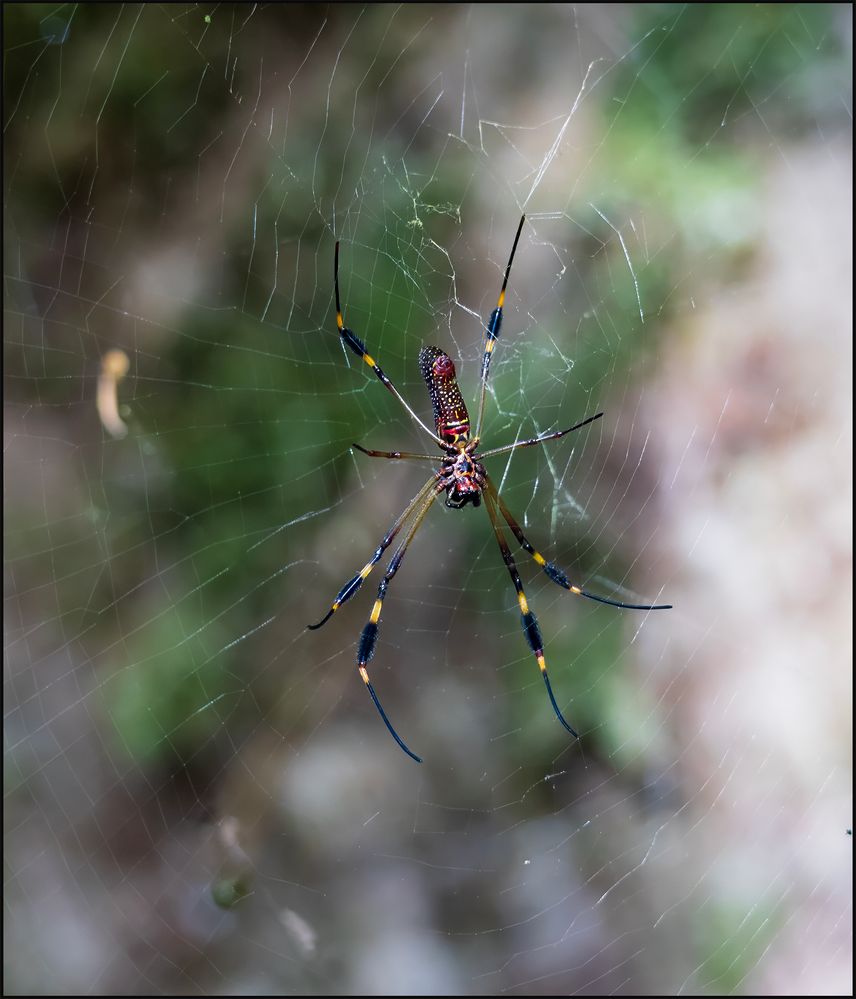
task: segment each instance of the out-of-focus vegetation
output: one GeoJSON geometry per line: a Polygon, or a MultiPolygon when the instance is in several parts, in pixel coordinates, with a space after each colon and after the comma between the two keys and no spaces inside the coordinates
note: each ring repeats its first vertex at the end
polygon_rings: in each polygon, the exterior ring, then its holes
{"type": "MultiPolygon", "coordinates": [[[[759,231],[765,161],[849,127],[840,96],[850,57],[846,10],[836,5],[637,5],[582,14],[573,46],[550,27],[556,12],[497,7],[469,19],[455,6],[353,9],[347,5],[232,6],[4,5],[6,319],[4,341],[7,412],[13,437],[5,526],[11,629],[34,630],[29,694],[13,692],[12,782],[25,795],[50,753],[29,751],[32,731],[51,731],[65,709],[53,692],[81,706],[112,777],[89,793],[96,808],[112,782],[140,779],[154,814],[160,789],[181,775],[191,789],[166,824],[200,812],[211,821],[230,804],[224,774],[265,731],[274,735],[263,755],[268,778],[315,739],[359,738],[340,719],[364,692],[344,680],[370,593],[342,610],[311,645],[301,634],[368,554],[418,485],[420,472],[355,460],[349,444],[414,448],[416,439],[391,397],[339,347],[332,314],[332,248],[341,237],[345,317],[421,412],[427,411],[415,359],[423,342],[455,343],[470,397],[478,365],[479,321],[491,309],[518,209],[531,184],[513,128],[456,138],[457,97],[423,127],[450,36],[466,31],[477,74],[468,80],[486,119],[534,128],[571,108],[590,60],[610,69],[580,104],[579,121],[531,205],[495,376],[486,431],[496,443],[612,407],[639,393],[700,288],[725,287],[751,267],[759,231]],[[99,427],[93,401],[101,355],[123,347],[133,363],[119,390],[129,437],[110,441],[99,427]],[[645,221],[628,252],[611,226],[645,221]],[[553,68],[573,57],[576,81],[553,85],[553,68]],[[484,16],[497,54],[488,59],[477,38],[484,16]]],[[[438,708],[447,699],[465,748],[440,797],[461,807],[492,809],[491,791],[465,776],[492,764],[510,777],[506,793],[518,800],[566,747],[520,636],[514,597],[481,517],[436,517],[424,530],[431,538],[403,571],[375,668],[407,740],[447,763],[456,757],[438,708]],[[443,662],[464,672],[456,689],[433,689],[430,668],[443,662]]],[[[526,530],[601,590],[619,581],[643,591],[662,582],[637,546],[657,522],[656,469],[628,472],[612,434],[582,438],[568,482],[535,450],[516,457],[506,485],[509,504],[525,510],[526,530]],[[567,485],[588,516],[563,500],[567,485]]],[[[589,606],[567,622],[568,604],[525,566],[549,642],[555,684],[584,740],[588,766],[623,769],[628,796],[647,783],[645,752],[665,738],[667,703],[637,681],[626,616],[589,606]]],[[[715,953],[716,979],[735,989],[759,959],[758,938],[715,953]]],[[[522,811],[524,821],[548,821],[556,801],[539,792],[522,811]]],[[[247,904],[250,887],[242,871],[239,889],[213,888],[221,905],[247,904]]],[[[72,760],[76,735],[59,727],[52,750],[72,760]]],[[[317,875],[309,859],[302,871],[271,874],[306,884],[317,875]]],[[[287,816],[286,836],[300,842],[300,816],[287,816]]],[[[584,798],[590,770],[567,800],[584,798]]],[[[264,784],[259,756],[246,767],[264,784]]],[[[358,723],[381,728],[368,708],[358,723]]]]}

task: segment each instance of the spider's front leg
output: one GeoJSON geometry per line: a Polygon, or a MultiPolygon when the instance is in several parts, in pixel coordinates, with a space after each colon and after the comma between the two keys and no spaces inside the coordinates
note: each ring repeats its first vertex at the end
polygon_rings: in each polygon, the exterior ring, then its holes
{"type": "Polygon", "coordinates": [[[358,336],[344,324],[340,300],[339,279],[339,241],[335,243],[334,262],[334,278],[336,317],[338,331],[342,341],[355,355],[361,359],[372,369],[379,380],[398,400],[418,426],[423,430],[438,444],[443,447],[444,443],[440,437],[429,429],[413,410],[375,360],[367,351],[365,345],[358,336]]]}
{"type": "Polygon", "coordinates": [[[475,433],[474,437],[476,441],[480,440],[484,413],[487,386],[491,357],[500,334],[503,316],[503,310],[507,286],[513,261],[525,219],[525,214],[520,220],[506,268],[503,281],[497,303],[489,318],[485,331],[484,349],[481,372],[481,383],[475,433]]]}

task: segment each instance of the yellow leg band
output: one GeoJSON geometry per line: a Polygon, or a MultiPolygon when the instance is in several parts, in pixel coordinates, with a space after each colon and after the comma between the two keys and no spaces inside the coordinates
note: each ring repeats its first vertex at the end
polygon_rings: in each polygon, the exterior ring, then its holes
{"type": "Polygon", "coordinates": [[[535,561],[538,565],[543,567],[546,563],[546,561],[542,555],[538,552],[534,552],[533,557],[535,561]]]}
{"type": "Polygon", "coordinates": [[[579,595],[582,592],[580,588],[575,586],[571,586],[570,591],[574,593],[579,595]]]}
{"type": "Polygon", "coordinates": [[[543,654],[536,657],[540,669],[542,673],[546,671],[546,665],[545,660],[543,654]]]}
{"type": "Polygon", "coordinates": [[[360,676],[367,685],[369,684],[369,679],[368,674],[366,668],[361,666],[359,669],[360,676]]]}
{"type": "Polygon", "coordinates": [[[528,603],[524,593],[520,592],[518,596],[519,605],[521,610],[521,613],[526,614],[529,612],[528,603]]]}
{"type": "Polygon", "coordinates": [[[370,619],[371,623],[376,624],[378,621],[380,616],[382,605],[382,600],[376,600],[371,613],[370,619]]]}

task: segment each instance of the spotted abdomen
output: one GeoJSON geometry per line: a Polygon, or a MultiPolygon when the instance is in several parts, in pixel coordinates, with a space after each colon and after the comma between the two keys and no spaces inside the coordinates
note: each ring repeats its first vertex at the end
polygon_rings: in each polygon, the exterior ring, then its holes
{"type": "Polygon", "coordinates": [[[437,433],[445,441],[454,445],[469,438],[470,424],[468,412],[456,380],[455,368],[450,356],[436,346],[424,346],[419,355],[419,367],[430,393],[437,433]]]}

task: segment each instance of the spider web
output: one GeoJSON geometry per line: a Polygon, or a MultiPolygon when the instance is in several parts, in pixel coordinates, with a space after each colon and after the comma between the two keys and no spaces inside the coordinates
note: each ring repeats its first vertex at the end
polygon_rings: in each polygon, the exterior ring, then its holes
{"type": "Polygon", "coordinates": [[[851,965],[851,251],[850,6],[314,6],[4,5],[6,992],[558,994],[849,993],[851,965]],[[319,632],[307,632],[424,480],[427,467],[366,459],[350,446],[425,450],[427,439],[336,337],[332,298],[333,244],[340,239],[344,317],[423,419],[430,413],[415,359],[426,342],[453,355],[467,400],[474,399],[484,332],[520,214],[526,211],[485,413],[485,447],[605,416],[568,439],[493,460],[490,469],[531,541],[591,591],[624,600],[671,601],[674,611],[647,614],[597,606],[557,588],[520,552],[518,563],[542,629],[557,701],[583,738],[574,744],[555,719],[521,630],[518,606],[483,510],[433,508],[389,590],[371,677],[398,731],[426,761],[416,766],[391,741],[354,670],[354,651],[380,572],[319,632]]]}

